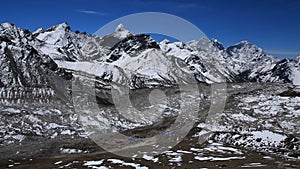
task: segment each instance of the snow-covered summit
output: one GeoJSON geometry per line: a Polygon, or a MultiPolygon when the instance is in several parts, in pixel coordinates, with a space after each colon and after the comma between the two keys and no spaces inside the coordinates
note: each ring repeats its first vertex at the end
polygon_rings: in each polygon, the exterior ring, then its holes
{"type": "Polygon", "coordinates": [[[252,70],[259,66],[263,65],[270,62],[271,63],[275,63],[276,59],[275,58],[271,56],[266,54],[261,48],[247,41],[241,41],[241,42],[227,48],[226,51],[231,60],[233,61],[231,66],[235,72],[240,73],[241,73],[247,70],[252,70]],[[237,67],[234,66],[238,64],[241,66],[237,67]]]}
{"type": "Polygon", "coordinates": [[[23,41],[25,41],[29,39],[32,39],[31,34],[28,30],[19,28],[17,27],[13,24],[7,22],[0,24],[0,36],[2,37],[6,37],[6,40],[9,40],[14,43],[17,43],[18,40],[23,41]]]}
{"type": "Polygon", "coordinates": [[[71,30],[71,28],[67,22],[63,22],[63,23],[56,25],[49,29],[58,30],[62,30],[66,31],[71,30]]]}
{"type": "Polygon", "coordinates": [[[1,24],[1,27],[4,28],[8,29],[11,28],[15,27],[15,25],[11,23],[7,22],[5,22],[1,24]]]}
{"type": "Polygon", "coordinates": [[[218,48],[218,49],[223,50],[225,49],[222,43],[216,39],[214,38],[210,41],[214,44],[212,45],[218,48]]]}
{"type": "Polygon", "coordinates": [[[116,28],[115,31],[118,32],[126,30],[125,29],[125,28],[123,24],[119,24],[116,28]]]}
{"type": "Polygon", "coordinates": [[[38,42],[35,47],[38,50],[43,53],[49,55],[52,59],[57,60],[82,60],[86,58],[85,54],[82,53],[82,48],[91,41],[98,38],[92,36],[85,33],[83,33],[73,32],[68,24],[64,22],[64,23],[59,24],[45,30],[43,29],[39,29],[33,34],[38,42]]]}
{"type": "Polygon", "coordinates": [[[116,27],[115,32],[112,33],[112,35],[116,37],[121,39],[125,38],[129,36],[130,36],[134,35],[129,31],[126,29],[125,30],[125,26],[122,24],[120,24],[116,27]]]}
{"type": "Polygon", "coordinates": [[[44,31],[40,31],[36,37],[39,40],[46,42],[47,44],[63,46],[66,45],[66,44],[68,40],[68,33],[72,31],[67,23],[63,23],[58,25],[57,25],[50,28],[44,31]]]}
{"type": "Polygon", "coordinates": [[[60,71],[55,63],[47,54],[40,52],[36,49],[36,44],[40,43],[37,41],[30,31],[18,28],[14,25],[9,23],[4,23],[0,25],[0,76],[0,87],[13,87],[20,86],[24,87],[39,86],[50,86],[51,80],[50,76],[55,78],[55,72],[60,71]]]}

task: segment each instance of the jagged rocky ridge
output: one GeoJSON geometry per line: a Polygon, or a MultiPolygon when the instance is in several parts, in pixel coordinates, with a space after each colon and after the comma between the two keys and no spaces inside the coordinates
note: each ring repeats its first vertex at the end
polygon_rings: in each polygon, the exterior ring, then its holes
{"type": "Polygon", "coordinates": [[[202,39],[189,42],[177,42],[171,43],[167,40],[157,43],[148,35],[142,34],[138,35],[134,35],[125,29],[123,25],[119,25],[117,29],[112,34],[100,37],[83,33],[77,31],[73,32],[66,22],[52,27],[46,30],[41,28],[34,32],[30,32],[19,28],[9,23],[4,23],[0,25],[1,55],[1,77],[0,86],[28,86],[49,85],[48,77],[55,75],[71,78],[64,70],[86,73],[90,78],[90,75],[96,77],[96,82],[100,88],[105,88],[109,87],[111,82],[128,86],[133,89],[140,88],[160,86],[171,86],[176,84],[180,79],[186,82],[190,81],[189,76],[194,76],[197,81],[205,83],[232,82],[273,82],[298,83],[299,75],[299,56],[294,59],[284,59],[280,60],[267,54],[260,48],[250,42],[244,41],[226,48],[219,42],[215,39],[212,40],[202,39]],[[91,65],[98,65],[91,70],[87,68],[91,65]]]}
{"type": "Polygon", "coordinates": [[[23,30],[14,26],[13,24],[5,23],[0,25],[0,44],[0,69],[1,69],[0,73],[1,77],[0,82],[0,87],[47,87],[51,86],[52,80],[61,77],[61,75],[65,75],[64,78],[68,79],[67,74],[64,70],[60,69],[54,61],[47,54],[39,52],[35,46],[38,42],[32,34],[27,30],[23,30]]]}

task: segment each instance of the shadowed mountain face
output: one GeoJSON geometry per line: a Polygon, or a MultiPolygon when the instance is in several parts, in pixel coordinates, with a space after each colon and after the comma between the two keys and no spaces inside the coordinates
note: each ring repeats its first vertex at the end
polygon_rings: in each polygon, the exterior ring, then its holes
{"type": "Polygon", "coordinates": [[[0,26],[0,37],[1,41],[0,52],[0,69],[1,81],[0,85],[3,87],[13,87],[17,86],[30,87],[35,87],[50,86],[51,81],[50,76],[54,78],[64,74],[64,71],[60,69],[54,61],[49,56],[38,51],[35,47],[35,45],[38,41],[34,38],[32,34],[26,30],[20,29],[11,24],[5,23],[0,26]]]}

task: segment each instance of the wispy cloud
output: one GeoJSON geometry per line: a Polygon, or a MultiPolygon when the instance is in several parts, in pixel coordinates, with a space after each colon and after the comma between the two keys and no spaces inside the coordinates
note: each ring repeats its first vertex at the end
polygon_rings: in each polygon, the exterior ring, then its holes
{"type": "Polygon", "coordinates": [[[106,13],[101,12],[90,10],[75,10],[78,12],[86,14],[90,14],[97,15],[105,16],[108,14],[106,13]]]}
{"type": "Polygon", "coordinates": [[[297,51],[290,51],[276,50],[265,50],[266,53],[276,55],[287,55],[292,56],[292,55],[296,56],[296,55],[300,54],[300,51],[296,52],[297,51]]]}
{"type": "Polygon", "coordinates": [[[136,4],[134,5],[141,6],[139,5],[146,6],[155,6],[164,7],[168,9],[185,10],[190,9],[194,9],[207,8],[203,4],[194,2],[178,1],[172,1],[170,4],[170,1],[166,1],[152,0],[139,0],[135,1],[136,4]]]}
{"type": "Polygon", "coordinates": [[[178,8],[184,8],[185,9],[190,8],[194,8],[198,7],[198,4],[192,3],[181,3],[175,6],[178,8]]]}

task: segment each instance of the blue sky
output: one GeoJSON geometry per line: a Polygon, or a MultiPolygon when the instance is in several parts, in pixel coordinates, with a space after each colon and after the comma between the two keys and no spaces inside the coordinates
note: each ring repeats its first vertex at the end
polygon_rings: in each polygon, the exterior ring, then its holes
{"type": "Polygon", "coordinates": [[[2,2],[0,8],[0,22],[11,22],[20,27],[33,31],[39,27],[47,28],[62,22],[68,22],[74,31],[79,30],[92,34],[104,25],[120,17],[130,14],[141,12],[162,12],[175,15],[185,19],[194,24],[204,32],[208,38],[216,38],[226,46],[237,43],[242,40],[247,40],[261,47],[269,53],[279,57],[293,57],[300,53],[300,0],[72,0],[56,0],[46,1],[36,0],[28,1],[20,0],[2,2]]]}

